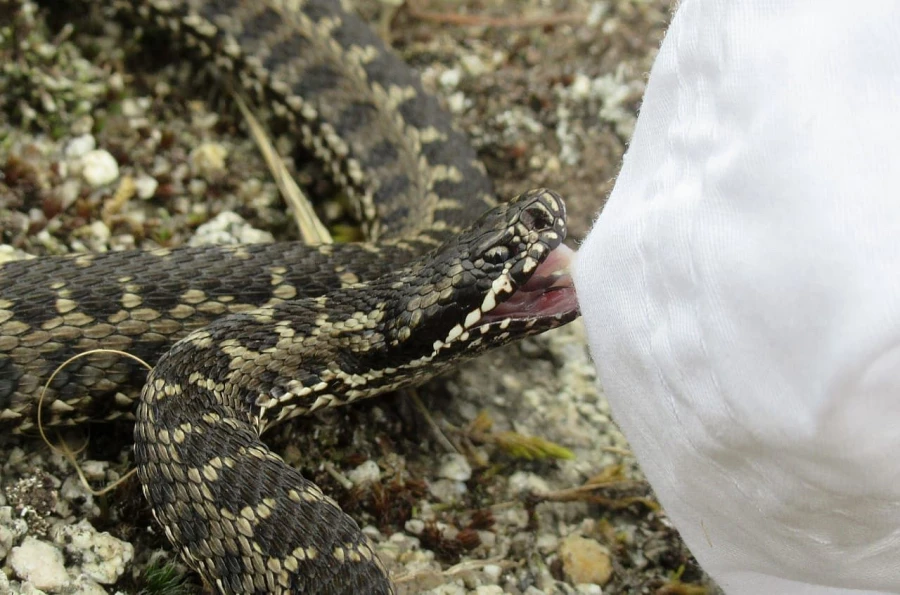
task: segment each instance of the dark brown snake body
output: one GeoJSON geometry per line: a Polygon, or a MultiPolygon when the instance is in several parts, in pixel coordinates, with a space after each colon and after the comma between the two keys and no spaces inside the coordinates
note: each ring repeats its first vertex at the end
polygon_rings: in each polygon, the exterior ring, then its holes
{"type": "Polygon", "coordinates": [[[78,255],[13,262],[0,266],[0,430],[24,433],[35,429],[38,394],[54,369],[71,356],[97,348],[124,350],[156,364],[149,376],[121,357],[102,353],[70,362],[55,378],[44,396],[42,425],[57,426],[102,420],[135,419],[135,459],[146,497],[172,544],[205,581],[221,593],[389,593],[392,586],[361,530],[336,504],[264,445],[259,436],[274,423],[324,407],[339,405],[421,382],[468,356],[571,321],[578,314],[569,278],[559,273],[564,264],[565,210],[560,198],[546,189],[527,192],[473,220],[493,204],[490,184],[472,149],[407,66],[386,50],[364,23],[337,0],[146,0],[111,4],[130,19],[167,30],[189,51],[215,64],[226,81],[271,106],[274,116],[296,132],[355,200],[361,218],[378,243],[312,247],[299,244],[246,245],[78,255]]]}

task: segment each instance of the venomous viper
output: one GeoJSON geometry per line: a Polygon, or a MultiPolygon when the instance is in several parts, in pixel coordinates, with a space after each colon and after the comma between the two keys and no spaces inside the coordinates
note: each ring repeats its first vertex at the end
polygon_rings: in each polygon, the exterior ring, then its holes
{"type": "Polygon", "coordinates": [[[98,347],[127,351],[156,364],[149,376],[122,357],[101,353],[69,363],[43,396],[43,426],[121,419],[135,420],[135,460],[145,495],[171,543],[208,584],[223,593],[390,593],[393,587],[359,527],[333,501],[265,446],[259,436],[275,422],[422,382],[453,364],[498,345],[564,324],[579,314],[570,280],[562,271],[568,260],[564,204],[548,190],[529,191],[501,206],[493,206],[491,185],[469,145],[407,67],[343,3],[336,0],[145,0],[106,3],[129,19],[166,30],[191,53],[215,64],[224,79],[271,107],[274,117],[300,136],[354,200],[366,228],[378,242],[314,247],[296,244],[227,246],[46,257],[0,266],[0,428],[9,433],[35,429],[38,394],[52,371],[70,356],[98,347]]]}

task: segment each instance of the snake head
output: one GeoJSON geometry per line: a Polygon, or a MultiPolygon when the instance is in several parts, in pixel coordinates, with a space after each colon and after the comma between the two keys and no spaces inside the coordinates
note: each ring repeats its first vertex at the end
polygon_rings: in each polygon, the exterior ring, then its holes
{"type": "Polygon", "coordinates": [[[421,260],[402,279],[410,296],[392,322],[395,343],[419,343],[411,346],[427,361],[453,360],[457,355],[478,353],[488,348],[559,326],[576,318],[579,312],[571,278],[566,270],[573,254],[563,243],[566,233],[566,213],[562,198],[551,190],[537,189],[521,194],[509,202],[489,211],[455,238],[421,260]],[[429,337],[429,343],[425,345],[421,337],[429,337]]]}

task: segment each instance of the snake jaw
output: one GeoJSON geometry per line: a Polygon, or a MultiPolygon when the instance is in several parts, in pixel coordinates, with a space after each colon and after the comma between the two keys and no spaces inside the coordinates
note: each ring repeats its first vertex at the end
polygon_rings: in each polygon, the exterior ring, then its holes
{"type": "Polygon", "coordinates": [[[520,320],[551,318],[570,318],[578,315],[578,307],[572,279],[569,273],[569,268],[575,252],[563,244],[559,244],[540,264],[525,284],[513,292],[503,301],[499,303],[492,309],[482,312],[481,323],[497,323],[506,318],[520,320]]]}
{"type": "Polygon", "coordinates": [[[506,275],[499,277],[485,296],[481,306],[467,315],[463,324],[455,325],[444,340],[436,341],[433,346],[434,353],[465,345],[475,353],[527,336],[544,332],[572,321],[580,315],[573,282],[568,271],[575,252],[561,243],[549,253],[522,285],[516,288],[506,275]]]}

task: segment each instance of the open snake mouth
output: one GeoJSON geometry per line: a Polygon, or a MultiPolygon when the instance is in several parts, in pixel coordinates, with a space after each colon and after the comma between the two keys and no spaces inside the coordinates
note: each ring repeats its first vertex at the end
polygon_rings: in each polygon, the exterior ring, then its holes
{"type": "Polygon", "coordinates": [[[517,289],[506,299],[484,314],[479,322],[484,325],[508,320],[524,321],[551,318],[563,318],[570,319],[576,317],[579,310],[574,287],[569,271],[575,252],[561,243],[540,263],[526,283],[517,289]]]}
{"type": "Polygon", "coordinates": [[[479,335],[503,333],[505,339],[511,339],[514,328],[517,336],[525,336],[560,326],[575,319],[580,313],[573,282],[569,272],[570,265],[575,253],[564,245],[560,244],[537,266],[524,284],[514,290],[510,287],[508,278],[502,278],[495,283],[499,290],[490,290],[481,307],[468,315],[464,324],[457,324],[443,341],[436,341],[434,345],[435,352],[450,346],[466,342],[479,335]]]}

